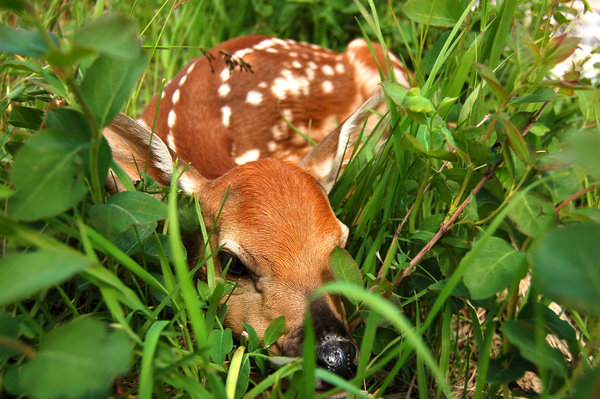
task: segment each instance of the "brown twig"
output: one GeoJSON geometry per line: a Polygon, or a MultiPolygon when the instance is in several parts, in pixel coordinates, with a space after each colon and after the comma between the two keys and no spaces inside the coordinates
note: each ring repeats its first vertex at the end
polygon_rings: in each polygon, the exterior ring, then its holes
{"type": "Polygon", "coordinates": [[[562,208],[575,199],[590,191],[594,189],[598,186],[598,184],[594,184],[592,185],[579,191],[563,201],[562,203],[555,207],[554,212],[559,212],[562,208]]]}
{"type": "MultiPolygon", "coordinates": [[[[485,172],[482,178],[470,194],[461,204],[447,221],[441,224],[440,228],[435,235],[421,250],[411,261],[408,267],[401,272],[392,284],[392,290],[395,289],[400,282],[414,271],[416,266],[442,237],[450,230],[452,226],[464,210],[473,196],[477,194],[490,179],[495,176],[496,169],[502,164],[503,159],[495,164],[485,172]]],[[[548,100],[536,113],[520,134],[524,136],[537,121],[550,103],[548,100]]],[[[404,220],[399,227],[400,230],[404,220]]]]}
{"type": "Polygon", "coordinates": [[[477,185],[465,200],[461,204],[447,221],[441,224],[440,228],[436,234],[421,250],[411,261],[408,267],[401,272],[392,285],[393,289],[406,277],[412,273],[416,266],[433,247],[452,226],[464,210],[473,196],[477,194],[490,179],[495,176],[495,172],[501,163],[503,161],[499,161],[483,174],[484,175],[477,185]]]}

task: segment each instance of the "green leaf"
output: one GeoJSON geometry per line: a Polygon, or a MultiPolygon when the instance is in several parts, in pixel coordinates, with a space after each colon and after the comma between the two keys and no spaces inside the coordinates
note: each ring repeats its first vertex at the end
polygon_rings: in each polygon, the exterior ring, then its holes
{"type": "Polygon", "coordinates": [[[123,331],[108,332],[104,323],[89,318],[80,320],[56,328],[43,337],[37,355],[23,366],[22,385],[35,398],[53,398],[57,397],[76,398],[94,393],[98,394],[109,388],[114,378],[129,369],[132,359],[132,345],[127,336],[123,331]]]}
{"type": "Polygon", "coordinates": [[[562,34],[551,39],[544,54],[544,63],[546,66],[551,67],[567,59],[578,47],[581,39],[576,37],[569,37],[565,34],[562,34]]]}
{"type": "MultiPolygon", "coordinates": [[[[13,339],[17,339],[19,335],[20,331],[19,321],[16,317],[12,317],[5,313],[0,310],[0,340],[3,338],[13,339]]],[[[19,351],[14,348],[8,346],[0,345],[0,357],[10,357],[19,354],[19,351]]],[[[1,267],[0,272],[1,274],[1,267]]]]}
{"type": "Polygon", "coordinates": [[[538,87],[530,94],[525,96],[512,98],[509,102],[509,104],[531,103],[540,102],[545,102],[553,100],[556,95],[554,92],[554,90],[548,87],[538,87]]]}
{"type": "Polygon", "coordinates": [[[564,378],[569,370],[562,354],[558,349],[552,348],[544,341],[536,343],[535,334],[530,323],[514,320],[508,320],[501,326],[501,330],[511,343],[517,347],[524,358],[543,368],[552,370],[557,375],[564,378]]]}
{"type": "Polygon", "coordinates": [[[134,224],[142,225],[144,224],[158,221],[167,217],[167,206],[155,198],[145,193],[134,191],[124,191],[116,194],[110,198],[107,204],[96,204],[91,207],[89,212],[90,222],[95,228],[110,238],[114,238],[120,233],[124,232],[128,227],[134,224]]]}
{"type": "MultiPolygon", "coordinates": [[[[489,297],[506,288],[514,278],[518,278],[518,272],[525,257],[525,253],[516,251],[505,241],[497,237],[491,237],[478,254],[477,261],[473,262],[465,272],[463,279],[473,299],[483,299],[489,297]]],[[[469,259],[469,253],[466,254],[461,263],[469,259]]]]}
{"type": "Polygon", "coordinates": [[[489,154],[483,140],[485,133],[482,128],[473,127],[457,130],[454,133],[455,142],[458,148],[468,154],[471,162],[478,163],[485,163],[489,158],[489,154]]]}
{"type": "Polygon", "coordinates": [[[600,315],[600,302],[597,295],[600,291],[600,246],[597,241],[600,236],[600,224],[587,222],[579,224],[554,229],[546,235],[536,241],[530,252],[532,266],[533,282],[538,289],[547,297],[566,307],[594,315],[600,315]]]}
{"type": "Polygon", "coordinates": [[[41,290],[63,282],[75,274],[93,264],[87,257],[72,250],[52,248],[54,249],[43,249],[33,253],[10,255],[0,261],[0,305],[10,304],[26,298],[41,290]]]}
{"type": "Polygon", "coordinates": [[[533,192],[529,192],[524,195],[522,200],[517,203],[509,213],[509,218],[515,223],[518,230],[527,235],[535,238],[541,235],[557,223],[557,216],[554,211],[554,207],[551,201],[540,194],[533,192]]]}
{"type": "Polygon", "coordinates": [[[542,323],[548,332],[556,335],[559,339],[564,340],[568,343],[572,356],[576,359],[579,355],[579,348],[576,331],[567,321],[560,318],[554,311],[540,303],[529,303],[518,313],[518,320],[527,320],[533,323],[542,323]]]}
{"type": "Polygon", "coordinates": [[[504,132],[507,137],[510,146],[517,156],[520,159],[527,164],[531,164],[531,155],[528,147],[526,142],[518,128],[514,124],[505,118],[502,122],[504,128],[504,132]]]}
{"type": "Polygon", "coordinates": [[[246,323],[242,323],[242,324],[248,334],[247,340],[248,338],[248,345],[247,343],[248,352],[254,352],[257,348],[258,350],[259,343],[259,339],[258,335],[255,330],[252,326],[246,323]]]}
{"type": "Polygon", "coordinates": [[[228,328],[222,330],[218,329],[212,330],[208,337],[209,353],[210,356],[216,364],[222,364],[225,360],[228,353],[232,350],[233,346],[232,331],[228,328]]]}
{"type": "Polygon", "coordinates": [[[397,105],[401,106],[408,91],[405,87],[397,83],[390,81],[385,80],[381,83],[386,93],[397,105]]]}
{"type": "Polygon", "coordinates": [[[81,27],[75,35],[74,44],[78,47],[98,52],[113,57],[123,59],[134,59],[138,57],[140,45],[137,39],[135,23],[124,15],[118,14],[105,15],[81,27]]]}
{"type": "Polygon", "coordinates": [[[433,26],[448,27],[452,27],[456,25],[463,11],[459,5],[455,0],[408,0],[404,6],[404,12],[410,19],[416,22],[433,26]]]}
{"type": "MultiPolygon", "coordinates": [[[[49,45],[44,39],[43,35],[38,30],[26,30],[11,28],[4,25],[0,25],[0,52],[12,54],[17,54],[37,58],[42,58],[50,49],[49,45]]],[[[57,36],[51,33],[47,33],[49,39],[58,47],[58,41],[57,36]]]]}
{"type": "Polygon", "coordinates": [[[264,342],[264,346],[267,347],[276,342],[279,338],[284,333],[285,327],[285,316],[280,316],[272,321],[269,325],[265,331],[263,340],[264,342]]]}
{"type": "Polygon", "coordinates": [[[411,88],[407,93],[404,99],[403,106],[406,110],[418,113],[431,113],[435,111],[435,109],[431,101],[427,98],[422,95],[419,88],[411,88]]]}
{"type": "Polygon", "coordinates": [[[58,214],[77,204],[86,195],[87,187],[85,180],[85,163],[81,153],[88,149],[89,143],[78,136],[54,129],[45,129],[27,141],[16,157],[11,175],[16,193],[9,205],[9,216],[24,220],[33,220],[58,214]]]}
{"type": "Polygon", "coordinates": [[[25,128],[33,130],[37,130],[41,126],[43,119],[43,111],[35,108],[19,106],[15,106],[12,110],[9,116],[8,121],[13,126],[25,128]]]}
{"type": "Polygon", "coordinates": [[[508,94],[496,77],[492,69],[485,65],[473,61],[473,67],[481,76],[487,83],[491,91],[500,99],[502,103],[506,102],[508,98],[508,94]]]}
{"type": "Polygon", "coordinates": [[[126,102],[130,92],[139,77],[145,69],[147,64],[147,57],[139,48],[135,57],[127,60],[118,60],[103,54],[98,57],[86,72],[82,84],[82,90],[85,100],[95,117],[99,127],[104,127],[110,122],[126,102]]]}
{"type": "Polygon", "coordinates": [[[361,286],[362,286],[362,274],[358,266],[350,254],[345,249],[338,247],[336,247],[329,256],[329,265],[336,280],[345,281],[361,286]]]}
{"type": "Polygon", "coordinates": [[[486,377],[486,382],[493,384],[502,384],[517,380],[523,376],[526,371],[530,369],[533,365],[514,353],[494,359],[490,359],[489,368],[486,377]]]}
{"type": "Polygon", "coordinates": [[[9,197],[13,195],[14,193],[15,192],[8,187],[3,185],[0,185],[0,199],[4,199],[9,197]]]}

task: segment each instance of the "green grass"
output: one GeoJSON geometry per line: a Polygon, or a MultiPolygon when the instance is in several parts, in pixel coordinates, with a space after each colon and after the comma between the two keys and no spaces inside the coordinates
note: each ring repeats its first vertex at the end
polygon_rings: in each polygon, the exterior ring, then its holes
{"type": "MultiPolygon", "coordinates": [[[[1,258],[0,263],[0,393],[8,397],[228,397],[313,397],[315,376],[357,397],[404,395],[412,397],[502,397],[588,398],[598,385],[600,246],[599,178],[600,94],[597,83],[579,79],[575,71],[565,78],[552,75],[552,67],[570,54],[578,42],[559,36],[559,27],[549,22],[573,18],[568,3],[502,1],[500,5],[462,1],[409,1],[390,9],[387,2],[315,1],[65,2],[56,0],[30,2],[0,0],[0,142],[1,258]],[[120,173],[100,139],[101,128],[119,109],[136,116],[169,78],[194,57],[225,39],[252,33],[275,35],[319,44],[341,51],[350,40],[364,34],[398,54],[415,73],[410,92],[388,81],[384,84],[390,108],[391,137],[376,151],[376,140],[367,140],[335,185],[330,197],[336,215],[352,229],[347,249],[361,269],[362,286],[340,280],[319,290],[346,295],[346,311],[361,350],[357,377],[349,382],[316,367],[310,332],[301,359],[270,361],[268,348],[261,347],[251,326],[243,342],[233,342],[230,330],[223,327],[225,307],[219,305],[234,286],[215,277],[211,248],[203,249],[204,256],[190,271],[180,236],[199,230],[207,238],[197,202],[173,190],[148,184],[146,191],[166,194],[164,203],[127,187],[128,191],[111,197],[100,184],[109,167],[120,173]],[[543,391],[529,391],[519,381],[526,371],[536,373],[543,391]],[[562,352],[545,342],[550,334],[562,342],[562,352]],[[560,305],[561,315],[549,309],[553,301],[560,305]]],[[[267,332],[271,343],[282,331],[277,321],[267,332]]]]}

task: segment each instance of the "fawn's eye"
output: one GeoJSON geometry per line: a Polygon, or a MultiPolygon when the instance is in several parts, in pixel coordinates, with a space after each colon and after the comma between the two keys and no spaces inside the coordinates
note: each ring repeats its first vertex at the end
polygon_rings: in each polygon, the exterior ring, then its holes
{"type": "Polygon", "coordinates": [[[228,252],[220,251],[218,256],[223,270],[229,265],[227,272],[229,276],[236,278],[242,277],[248,275],[248,270],[242,261],[236,256],[228,252]]]}

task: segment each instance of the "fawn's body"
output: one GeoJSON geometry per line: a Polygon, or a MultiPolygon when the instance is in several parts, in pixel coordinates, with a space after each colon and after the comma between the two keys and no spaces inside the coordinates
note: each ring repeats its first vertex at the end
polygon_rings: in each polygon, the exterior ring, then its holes
{"type": "MultiPolygon", "coordinates": [[[[286,330],[275,346],[276,351],[285,356],[300,356],[304,330],[304,316],[311,293],[333,277],[327,260],[335,247],[345,245],[349,230],[335,216],[326,197],[343,162],[347,146],[355,143],[371,110],[383,104],[383,93],[376,87],[380,79],[377,65],[364,41],[352,41],[346,53],[339,54],[310,45],[272,38],[250,36],[225,42],[212,51],[215,57],[211,64],[205,56],[193,61],[165,87],[156,119],[156,131],[160,138],[154,137],[150,151],[149,174],[166,185],[173,175],[172,155],[189,162],[194,166],[180,177],[180,187],[198,196],[207,228],[215,227],[210,248],[223,247],[215,262],[222,269],[229,263],[229,278],[238,280],[238,285],[229,299],[225,323],[237,335],[243,334],[243,322],[253,325],[261,338],[272,319],[285,315],[286,330]],[[218,50],[224,50],[250,64],[254,73],[231,70],[221,58],[218,50]],[[305,139],[288,127],[283,117],[321,143],[312,149],[305,139]],[[334,120],[342,121],[346,121],[334,130],[334,120]]],[[[318,298],[308,307],[315,325],[319,364],[347,378],[354,374],[358,351],[348,328],[341,298],[328,294],[318,298]]],[[[139,124],[120,114],[105,131],[115,158],[134,180],[138,179],[136,165],[144,165],[151,135],[147,127],[153,125],[158,97],[146,107],[139,124]]],[[[403,68],[395,58],[391,60],[397,76],[406,84],[403,68]]],[[[381,48],[375,45],[381,67],[385,65],[381,48]]]]}

